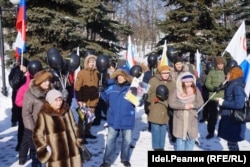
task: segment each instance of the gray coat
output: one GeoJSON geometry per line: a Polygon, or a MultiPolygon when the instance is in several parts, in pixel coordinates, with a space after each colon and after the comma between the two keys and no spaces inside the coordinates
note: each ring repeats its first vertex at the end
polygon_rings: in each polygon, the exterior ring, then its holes
{"type": "Polygon", "coordinates": [[[194,105],[194,109],[185,110],[185,103],[182,102],[178,99],[177,94],[177,89],[182,89],[180,85],[178,83],[178,79],[182,77],[182,76],[187,73],[182,73],[177,79],[177,88],[174,92],[170,94],[169,101],[169,103],[170,107],[174,109],[173,122],[173,135],[178,138],[182,138],[185,139],[185,135],[188,134],[190,138],[190,139],[194,139],[198,137],[198,122],[197,109],[202,106],[202,105],[204,102],[201,94],[198,88],[195,90],[197,90],[195,99],[193,103],[194,105]],[[186,129],[187,133],[185,133],[184,129],[186,129]],[[184,121],[184,119],[187,119],[187,121],[184,121]],[[184,122],[187,122],[187,124],[184,124],[184,122]]]}
{"type": "Polygon", "coordinates": [[[44,102],[47,91],[43,90],[38,86],[34,85],[33,80],[32,80],[30,84],[29,88],[27,91],[24,95],[23,105],[22,110],[22,116],[25,128],[30,130],[33,131],[35,126],[35,123],[37,119],[38,114],[40,111],[44,102]]]}

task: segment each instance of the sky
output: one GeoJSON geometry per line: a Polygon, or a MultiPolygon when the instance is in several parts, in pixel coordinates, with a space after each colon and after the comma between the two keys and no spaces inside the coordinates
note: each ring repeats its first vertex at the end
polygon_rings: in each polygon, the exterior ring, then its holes
{"type": "MultiPolygon", "coordinates": [[[[7,98],[0,93],[0,157],[0,167],[18,167],[18,152],[15,151],[15,147],[17,143],[17,127],[11,127],[11,89],[9,85],[7,79],[6,83],[9,94],[7,98]]],[[[131,157],[130,162],[133,167],[148,167],[147,158],[147,152],[152,150],[151,143],[151,134],[147,130],[147,116],[144,112],[143,107],[138,107],[136,110],[136,122],[135,127],[132,138],[132,143],[135,147],[132,149],[131,147],[131,157]]],[[[93,140],[88,139],[86,140],[90,143],[86,145],[92,154],[92,159],[88,162],[83,164],[84,167],[98,167],[102,164],[104,151],[105,147],[106,138],[108,130],[104,127],[105,121],[103,119],[101,125],[92,127],[92,134],[97,135],[98,138],[93,140]]],[[[206,123],[199,123],[199,136],[197,140],[199,141],[199,145],[195,145],[194,151],[207,151],[211,150],[220,151],[228,150],[226,142],[222,138],[214,137],[213,139],[207,140],[205,138],[207,134],[206,123]]],[[[247,123],[247,127],[245,140],[239,143],[240,150],[250,150],[250,123],[247,123]]],[[[120,162],[119,152],[121,143],[121,138],[119,137],[117,141],[117,147],[115,151],[116,157],[112,166],[117,167],[124,167],[120,162]]],[[[167,135],[166,139],[165,150],[173,151],[174,149],[173,145],[170,144],[167,135]]],[[[72,107],[71,107],[77,121],[76,113],[74,110],[76,107],[76,103],[74,98],[73,100],[72,107]]],[[[23,167],[30,167],[31,160],[28,160],[23,167]]],[[[0,89],[2,89],[2,80],[0,79],[0,85],[0,89]]],[[[9,72],[7,69],[6,74],[6,79],[7,77],[9,72]]],[[[0,71],[0,78],[2,77],[2,71],[0,71]]]]}

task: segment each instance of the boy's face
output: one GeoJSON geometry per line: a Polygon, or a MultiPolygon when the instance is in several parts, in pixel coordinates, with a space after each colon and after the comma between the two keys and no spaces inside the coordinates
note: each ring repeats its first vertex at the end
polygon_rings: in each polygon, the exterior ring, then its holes
{"type": "Polygon", "coordinates": [[[182,62],[178,62],[175,64],[175,68],[180,71],[182,69],[183,65],[183,63],[182,62]]]}

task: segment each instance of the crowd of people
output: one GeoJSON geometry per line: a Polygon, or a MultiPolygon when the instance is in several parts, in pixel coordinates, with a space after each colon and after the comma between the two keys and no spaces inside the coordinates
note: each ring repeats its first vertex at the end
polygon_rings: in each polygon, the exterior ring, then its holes
{"type": "MultiPolygon", "coordinates": [[[[88,140],[96,139],[95,134],[91,133],[91,127],[100,125],[101,118],[106,120],[108,129],[107,141],[104,152],[103,163],[99,167],[110,167],[114,161],[118,135],[122,135],[120,162],[126,167],[130,167],[130,150],[132,146],[132,134],[135,124],[135,114],[136,106],[124,98],[125,94],[129,91],[132,80],[134,76],[126,66],[117,67],[117,63],[112,61],[104,73],[100,74],[96,65],[97,55],[91,54],[84,57],[84,63],[75,80],[67,81],[67,90],[58,88],[56,78],[50,70],[42,68],[32,70],[31,62],[25,58],[18,60],[9,75],[9,82],[12,89],[12,116],[11,120],[12,126],[18,126],[18,137],[16,149],[19,153],[19,165],[25,165],[28,155],[32,160],[32,167],[41,167],[44,162],[46,166],[63,167],[71,167],[82,166],[81,157],[79,149],[82,144],[88,144],[88,140]],[[94,121],[88,121],[79,116],[78,120],[74,119],[70,106],[74,95],[80,110],[87,106],[89,111],[95,116],[94,121]]],[[[198,122],[207,122],[207,140],[214,138],[216,124],[219,118],[218,136],[228,141],[228,149],[234,151],[239,150],[238,142],[244,139],[244,134],[246,127],[245,123],[233,123],[230,119],[230,110],[243,108],[245,98],[243,73],[241,68],[236,63],[229,67],[226,60],[220,56],[216,56],[214,61],[208,62],[203,73],[198,77],[194,66],[185,62],[181,57],[177,56],[171,66],[159,64],[157,56],[148,56],[148,71],[142,71],[138,77],[142,82],[150,85],[149,91],[142,95],[144,108],[148,119],[148,130],[151,134],[152,149],[156,151],[164,151],[167,134],[176,151],[193,150],[198,134],[198,122]],[[203,119],[198,119],[201,114],[203,119]],[[204,102],[209,102],[204,106],[204,102]]]]}

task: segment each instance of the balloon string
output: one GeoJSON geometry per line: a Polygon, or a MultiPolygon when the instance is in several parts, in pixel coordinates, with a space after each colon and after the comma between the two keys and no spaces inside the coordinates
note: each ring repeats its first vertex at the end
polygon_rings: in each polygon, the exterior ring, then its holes
{"type": "Polygon", "coordinates": [[[64,79],[64,88],[66,88],[66,86],[68,78],[69,72],[67,72],[66,77],[64,79]]]}
{"type": "MultiPolygon", "coordinates": [[[[102,86],[102,83],[103,73],[101,73],[101,79],[99,81],[99,86],[102,86]]],[[[101,92],[99,90],[99,98],[101,96],[101,92]]]]}
{"type": "Polygon", "coordinates": [[[59,74],[60,76],[59,80],[63,89],[65,89],[64,83],[63,82],[63,78],[61,72],[61,70],[59,74]]]}

